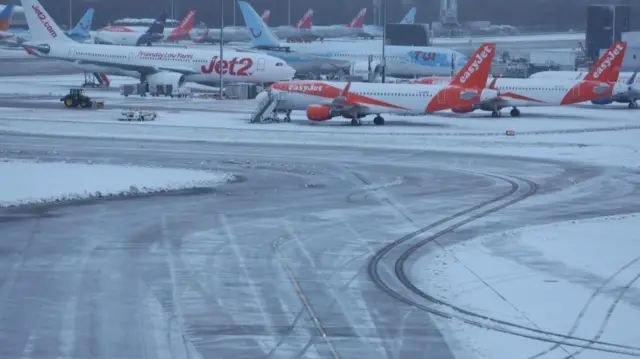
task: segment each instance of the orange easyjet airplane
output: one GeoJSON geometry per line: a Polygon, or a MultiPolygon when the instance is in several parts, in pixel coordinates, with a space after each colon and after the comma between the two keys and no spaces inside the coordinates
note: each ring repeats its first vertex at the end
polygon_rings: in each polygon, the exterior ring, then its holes
{"type": "MultiPolygon", "coordinates": [[[[603,55],[592,69],[583,79],[575,80],[546,78],[542,79],[524,78],[526,79],[498,78],[492,79],[489,88],[500,91],[500,97],[494,100],[469,106],[459,107],[452,109],[457,113],[465,113],[480,109],[486,111],[491,111],[494,117],[501,116],[500,109],[507,107],[512,107],[510,114],[515,117],[520,115],[519,107],[556,106],[573,104],[606,98],[628,91],[628,85],[617,82],[627,46],[626,42],[615,42],[603,55]]],[[[418,79],[412,83],[421,84],[431,84],[446,83],[449,79],[440,77],[418,79]]]]}
{"type": "Polygon", "coordinates": [[[278,105],[274,111],[285,111],[289,117],[291,110],[306,110],[308,119],[314,121],[324,121],[339,116],[351,119],[351,125],[360,125],[363,117],[375,113],[374,124],[381,125],[385,123],[380,113],[426,114],[448,109],[471,106],[481,103],[493,101],[499,97],[499,91],[487,89],[486,85],[495,51],[495,43],[486,43],[481,46],[457,75],[450,83],[430,85],[348,82],[312,81],[284,81],[273,84],[269,90],[279,95],[278,105]]]}

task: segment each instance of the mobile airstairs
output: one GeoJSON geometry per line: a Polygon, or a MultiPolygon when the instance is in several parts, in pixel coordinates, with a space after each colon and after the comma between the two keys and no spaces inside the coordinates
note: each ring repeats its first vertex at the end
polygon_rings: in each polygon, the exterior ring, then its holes
{"type": "MultiPolygon", "coordinates": [[[[279,95],[277,93],[273,93],[270,88],[263,92],[267,95],[259,100],[258,106],[257,106],[250,119],[250,123],[266,123],[281,122],[278,114],[277,107],[280,101],[279,95]]],[[[289,118],[290,111],[288,111],[287,114],[283,120],[283,122],[290,122],[290,116],[289,118]]]]}

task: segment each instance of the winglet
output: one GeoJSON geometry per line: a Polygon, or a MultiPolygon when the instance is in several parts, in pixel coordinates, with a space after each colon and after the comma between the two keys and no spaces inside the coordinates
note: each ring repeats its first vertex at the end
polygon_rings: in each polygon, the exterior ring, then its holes
{"type": "Polygon", "coordinates": [[[632,85],[635,81],[636,75],[637,77],[638,70],[634,71],[632,75],[627,82],[627,85],[632,85]]]}
{"type": "Polygon", "coordinates": [[[591,70],[582,81],[592,81],[613,83],[618,81],[620,70],[627,46],[627,42],[620,41],[614,43],[602,56],[591,70]]]}
{"type": "Polygon", "coordinates": [[[449,85],[469,88],[482,89],[486,87],[487,80],[491,70],[492,63],[496,50],[496,43],[483,43],[478,49],[472,57],[470,57],[466,64],[452,80],[449,85]]]}

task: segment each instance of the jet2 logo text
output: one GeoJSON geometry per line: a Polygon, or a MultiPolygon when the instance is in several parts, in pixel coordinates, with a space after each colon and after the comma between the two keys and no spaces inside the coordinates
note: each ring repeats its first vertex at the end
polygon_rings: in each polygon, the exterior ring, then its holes
{"type": "Polygon", "coordinates": [[[53,38],[57,38],[57,34],[56,32],[53,28],[51,24],[47,21],[47,17],[43,11],[41,10],[39,6],[33,5],[32,8],[38,17],[49,33],[53,38]]]}
{"type": "Polygon", "coordinates": [[[214,72],[217,74],[228,74],[232,76],[251,76],[252,73],[247,72],[253,65],[253,60],[250,58],[243,58],[239,59],[235,57],[230,60],[231,61],[225,60],[220,61],[218,56],[214,56],[208,65],[201,65],[201,72],[204,74],[210,74],[214,72]],[[241,66],[240,67],[236,69],[237,66],[241,66]]]}

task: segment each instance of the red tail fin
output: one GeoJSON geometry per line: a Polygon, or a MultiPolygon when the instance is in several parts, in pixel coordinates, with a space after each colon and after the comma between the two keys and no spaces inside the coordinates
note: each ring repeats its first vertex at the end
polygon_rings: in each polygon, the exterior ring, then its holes
{"type": "Polygon", "coordinates": [[[482,89],[486,87],[489,74],[491,70],[492,61],[494,57],[496,49],[496,43],[484,43],[479,48],[450,83],[450,85],[468,88],[482,89]]]}
{"type": "Polygon", "coordinates": [[[266,10],[262,13],[261,17],[263,21],[267,26],[269,21],[270,15],[270,10],[266,10]]]}
{"type": "Polygon", "coordinates": [[[348,27],[353,28],[362,28],[364,24],[364,19],[367,9],[368,8],[362,8],[356,16],[348,26],[348,27]]]}
{"type": "Polygon", "coordinates": [[[168,37],[167,40],[171,41],[175,41],[188,38],[189,34],[193,27],[195,20],[195,16],[196,10],[190,10],[186,15],[174,29],[168,37]]]}
{"type": "Polygon", "coordinates": [[[620,41],[621,42],[615,42],[603,55],[582,81],[589,81],[608,82],[612,83],[618,81],[620,70],[626,49],[628,43],[620,41]]]}
{"type": "Polygon", "coordinates": [[[302,29],[310,29],[312,24],[312,16],[314,12],[313,9],[309,9],[301,19],[296,26],[297,28],[302,29]]]}

